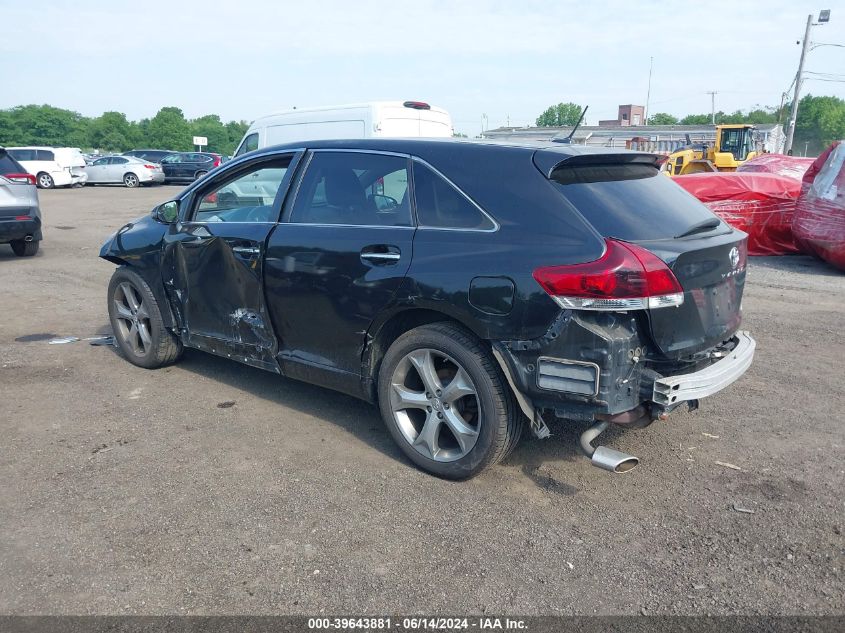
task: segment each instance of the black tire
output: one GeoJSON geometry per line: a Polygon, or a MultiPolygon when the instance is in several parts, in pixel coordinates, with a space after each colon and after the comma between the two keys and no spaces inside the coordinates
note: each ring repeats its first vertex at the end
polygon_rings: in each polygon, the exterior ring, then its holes
{"type": "Polygon", "coordinates": [[[504,375],[489,350],[469,331],[459,326],[444,322],[422,326],[405,333],[390,346],[382,361],[378,378],[378,395],[380,411],[387,428],[405,455],[420,468],[439,477],[458,480],[470,478],[505,458],[516,446],[522,434],[525,421],[504,375]],[[391,380],[400,362],[411,352],[426,349],[436,350],[450,356],[467,372],[475,388],[480,410],[477,440],[471,450],[455,461],[441,462],[427,457],[414,448],[399,428],[391,404],[391,380]]]}
{"type": "Polygon", "coordinates": [[[40,241],[33,241],[27,242],[23,240],[14,240],[9,243],[16,256],[22,257],[35,256],[39,249],[40,241]]]}
{"type": "Polygon", "coordinates": [[[36,180],[38,188],[45,189],[50,189],[54,188],[55,184],[52,178],[47,172],[41,172],[36,175],[36,180]]]}
{"type": "Polygon", "coordinates": [[[207,171],[197,171],[194,176],[194,180],[198,180],[208,173],[207,171]]]}
{"type": "Polygon", "coordinates": [[[182,341],[164,326],[160,309],[153,293],[144,279],[130,268],[124,266],[116,269],[109,284],[107,301],[110,321],[118,347],[124,357],[130,362],[140,367],[153,369],[177,362],[183,350],[182,341]],[[145,306],[148,317],[143,319],[145,328],[149,335],[150,341],[141,354],[130,341],[126,321],[117,316],[118,308],[114,298],[122,284],[129,284],[145,306]]]}
{"type": "Polygon", "coordinates": [[[123,176],[123,181],[124,185],[128,188],[136,188],[140,186],[140,180],[137,175],[132,172],[128,172],[123,176]]]}

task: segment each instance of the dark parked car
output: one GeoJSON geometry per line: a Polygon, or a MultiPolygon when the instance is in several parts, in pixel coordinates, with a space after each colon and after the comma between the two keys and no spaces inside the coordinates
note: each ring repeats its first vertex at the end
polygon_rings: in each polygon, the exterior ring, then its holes
{"type": "Polygon", "coordinates": [[[200,178],[213,169],[220,166],[222,162],[221,156],[215,153],[197,152],[173,153],[163,158],[161,162],[164,172],[166,182],[191,182],[200,178]]]}
{"type": "Polygon", "coordinates": [[[0,146],[0,244],[9,243],[16,256],[34,256],[38,251],[42,237],[41,218],[36,181],[36,176],[28,173],[25,168],[4,149],[0,146]]]}
{"type": "Polygon", "coordinates": [[[133,150],[125,152],[121,155],[126,156],[132,156],[147,161],[159,163],[167,156],[178,153],[169,150],[143,149],[138,150],[133,150]]]}
{"type": "Polygon", "coordinates": [[[581,446],[597,466],[620,472],[635,466],[637,458],[590,443],[610,424],[637,429],[724,388],[744,373],[753,359],[755,340],[739,329],[746,268],[746,235],[730,227],[658,171],[654,155],[574,146],[513,146],[481,142],[370,139],[354,141],[323,141],[264,149],[239,157],[108,238],[99,255],[118,265],[108,289],[108,310],[121,352],[134,364],[152,369],[176,361],[186,345],[287,376],[332,388],[377,403],[390,433],[413,463],[449,479],[470,477],[509,454],[527,425],[539,438],[549,434],[545,421],[557,418],[593,424],[581,437],[581,446]]]}

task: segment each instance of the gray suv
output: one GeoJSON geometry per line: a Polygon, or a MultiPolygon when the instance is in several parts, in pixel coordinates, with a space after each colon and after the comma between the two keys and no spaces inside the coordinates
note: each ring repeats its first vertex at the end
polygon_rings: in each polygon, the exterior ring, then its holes
{"type": "Polygon", "coordinates": [[[0,147],[0,244],[9,243],[16,256],[33,256],[38,252],[42,234],[42,223],[35,177],[27,172],[4,148],[0,147]]]}

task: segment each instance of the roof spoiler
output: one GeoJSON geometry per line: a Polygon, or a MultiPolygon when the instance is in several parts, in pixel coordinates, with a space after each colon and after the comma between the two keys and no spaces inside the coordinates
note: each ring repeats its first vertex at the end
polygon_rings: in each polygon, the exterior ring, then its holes
{"type": "Polygon", "coordinates": [[[593,165],[636,164],[653,167],[659,170],[659,161],[656,155],[648,153],[634,152],[626,150],[609,150],[587,151],[567,155],[550,148],[546,150],[539,150],[535,152],[533,159],[534,164],[543,174],[547,178],[551,178],[554,171],[561,168],[593,165]]]}

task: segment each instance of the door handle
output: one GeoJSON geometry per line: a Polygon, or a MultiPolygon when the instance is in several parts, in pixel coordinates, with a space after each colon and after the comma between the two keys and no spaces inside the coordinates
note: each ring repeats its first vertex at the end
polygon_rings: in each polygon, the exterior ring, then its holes
{"type": "Polygon", "coordinates": [[[376,264],[389,264],[398,262],[401,257],[401,252],[398,247],[390,245],[372,245],[362,249],[360,255],[361,259],[376,264]]]}
{"type": "Polygon", "coordinates": [[[231,248],[233,252],[240,255],[252,257],[253,256],[257,256],[260,252],[260,248],[256,246],[235,246],[231,248]]]}

